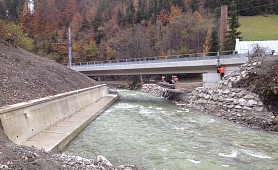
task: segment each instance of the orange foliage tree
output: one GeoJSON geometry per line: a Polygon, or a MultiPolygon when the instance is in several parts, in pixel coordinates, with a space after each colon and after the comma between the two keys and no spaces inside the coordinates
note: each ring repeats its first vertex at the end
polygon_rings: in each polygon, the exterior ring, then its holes
{"type": "Polygon", "coordinates": [[[33,34],[40,34],[43,28],[43,22],[42,24],[43,17],[41,11],[42,13],[42,8],[43,8],[39,2],[37,1],[35,1],[34,10],[33,18],[32,22],[33,28],[33,34]]]}
{"type": "Polygon", "coordinates": [[[55,0],[47,0],[47,7],[46,12],[47,10],[48,15],[44,16],[46,21],[45,32],[48,33],[52,33],[58,30],[60,19],[60,13],[57,8],[55,2],[55,0]]]}
{"type": "Polygon", "coordinates": [[[69,21],[71,21],[74,14],[76,13],[77,9],[77,1],[75,0],[67,0],[66,7],[65,5],[64,15],[66,19],[66,22],[69,23],[71,22],[69,21]]]}
{"type": "Polygon", "coordinates": [[[163,11],[162,9],[157,17],[157,20],[161,22],[163,26],[165,26],[170,22],[169,17],[169,15],[168,10],[167,12],[164,8],[163,11]]]}
{"type": "Polygon", "coordinates": [[[174,18],[177,17],[181,16],[182,14],[182,9],[177,5],[172,5],[170,9],[169,20],[169,22],[174,22],[174,18]]]}
{"type": "Polygon", "coordinates": [[[73,17],[72,21],[70,25],[72,29],[73,32],[77,32],[82,28],[83,20],[84,22],[84,17],[78,12],[76,12],[73,17]]]}
{"type": "Polygon", "coordinates": [[[20,11],[18,12],[19,22],[23,27],[24,28],[26,29],[24,30],[29,30],[30,27],[31,29],[31,15],[30,11],[31,12],[29,8],[27,3],[25,3],[22,7],[20,11]]]}

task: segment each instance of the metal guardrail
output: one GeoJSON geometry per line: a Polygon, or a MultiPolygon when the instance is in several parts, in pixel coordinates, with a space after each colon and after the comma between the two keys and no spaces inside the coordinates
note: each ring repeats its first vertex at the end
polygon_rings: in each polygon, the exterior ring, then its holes
{"type": "MultiPolygon", "coordinates": [[[[141,58],[137,58],[123,59],[115,60],[95,61],[88,62],[74,63],[71,67],[71,68],[90,67],[109,66],[122,65],[141,64],[157,63],[168,62],[188,61],[207,60],[213,60],[218,59],[221,61],[222,59],[239,58],[246,57],[246,54],[234,54],[218,56],[213,56],[195,57],[191,57],[194,55],[198,55],[196,54],[189,54],[184,55],[179,55],[161,56],[149,57],[141,58]]],[[[202,54],[200,53],[199,53],[197,54],[202,54]]]]}

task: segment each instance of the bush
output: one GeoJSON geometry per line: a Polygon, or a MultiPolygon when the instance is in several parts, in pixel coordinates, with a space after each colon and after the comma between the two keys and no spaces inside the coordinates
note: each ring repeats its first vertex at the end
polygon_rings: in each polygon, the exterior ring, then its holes
{"type": "Polygon", "coordinates": [[[26,50],[27,51],[32,52],[34,48],[34,40],[31,38],[27,37],[23,37],[19,42],[18,46],[26,50]]]}
{"type": "Polygon", "coordinates": [[[1,32],[1,36],[4,41],[5,42],[15,47],[19,47],[18,46],[28,51],[33,51],[34,45],[34,40],[26,36],[29,34],[24,33],[23,29],[21,25],[18,25],[12,22],[6,23],[4,21],[0,21],[1,32]]]}

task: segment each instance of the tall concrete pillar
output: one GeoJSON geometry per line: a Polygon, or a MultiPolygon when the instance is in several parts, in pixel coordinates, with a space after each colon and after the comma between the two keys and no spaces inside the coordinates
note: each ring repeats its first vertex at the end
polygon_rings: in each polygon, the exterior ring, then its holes
{"type": "Polygon", "coordinates": [[[228,29],[228,7],[227,5],[223,5],[222,7],[221,5],[221,13],[220,28],[220,49],[223,51],[225,48],[226,37],[228,29]]]}

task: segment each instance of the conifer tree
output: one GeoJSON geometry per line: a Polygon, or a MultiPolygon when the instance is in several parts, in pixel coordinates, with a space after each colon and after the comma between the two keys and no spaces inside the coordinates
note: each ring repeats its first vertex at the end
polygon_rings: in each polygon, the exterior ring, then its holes
{"type": "Polygon", "coordinates": [[[199,7],[198,6],[199,0],[192,0],[190,4],[190,9],[191,7],[192,12],[198,11],[199,7]]]}
{"type": "Polygon", "coordinates": [[[1,19],[5,18],[6,12],[6,8],[4,4],[4,2],[0,1],[0,17],[1,19]]]}
{"type": "Polygon", "coordinates": [[[238,31],[239,26],[240,28],[239,18],[237,13],[236,2],[233,0],[231,6],[230,10],[229,11],[230,17],[228,22],[229,28],[228,32],[227,33],[225,45],[225,50],[234,50],[236,41],[237,38],[242,39],[242,37],[240,36],[242,32],[238,31]]]}
{"type": "MultiPolygon", "coordinates": [[[[218,52],[220,48],[220,42],[219,38],[218,31],[217,27],[215,26],[212,31],[211,36],[211,46],[209,50],[209,52],[218,52]]],[[[213,55],[215,55],[214,53],[213,55]]]]}

